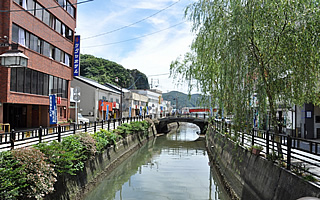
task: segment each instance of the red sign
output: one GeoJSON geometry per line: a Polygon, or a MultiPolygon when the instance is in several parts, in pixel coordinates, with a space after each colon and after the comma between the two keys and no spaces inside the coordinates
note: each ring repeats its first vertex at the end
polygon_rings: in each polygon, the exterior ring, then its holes
{"type": "Polygon", "coordinates": [[[116,102],[113,102],[113,108],[116,108],[116,102]]]}
{"type": "Polygon", "coordinates": [[[106,102],[102,100],[100,100],[99,103],[99,110],[102,111],[106,111],[107,109],[107,105],[109,105],[109,111],[112,111],[112,102],[106,102]]]}
{"type": "Polygon", "coordinates": [[[211,111],[207,108],[190,108],[189,111],[190,113],[197,112],[209,112],[211,111]]]}
{"type": "Polygon", "coordinates": [[[61,104],[61,97],[57,97],[57,104],[61,104]]]}

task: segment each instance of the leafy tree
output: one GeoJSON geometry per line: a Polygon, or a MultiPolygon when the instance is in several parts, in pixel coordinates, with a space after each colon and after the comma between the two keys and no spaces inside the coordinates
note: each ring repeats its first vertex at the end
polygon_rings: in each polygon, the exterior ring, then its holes
{"type": "Polygon", "coordinates": [[[92,79],[98,82],[103,85],[103,84],[108,83],[120,86],[124,88],[135,89],[150,89],[146,75],[135,69],[133,70],[126,69],[122,66],[116,63],[102,58],[98,58],[91,55],[83,54],[82,53],[81,57],[81,66],[80,75],[92,79]],[[116,77],[118,77],[119,83],[115,82],[116,77]]]}
{"type": "Polygon", "coordinates": [[[277,134],[279,132],[276,114],[278,108],[287,109],[294,104],[301,105],[305,103],[319,104],[319,77],[320,73],[319,60],[319,49],[320,14],[318,1],[304,0],[298,1],[284,0],[280,1],[276,0],[265,1],[261,0],[199,0],[186,8],[186,17],[194,24],[192,29],[196,36],[192,44],[190,53],[185,54],[184,58],[179,58],[171,64],[171,75],[176,78],[185,79],[189,84],[190,88],[197,87],[205,94],[209,94],[213,101],[226,111],[235,114],[235,123],[239,125],[243,122],[251,123],[253,109],[259,110],[259,116],[263,116],[269,111],[271,115],[271,122],[277,134]],[[258,107],[254,108],[252,99],[256,95],[258,107]]]}

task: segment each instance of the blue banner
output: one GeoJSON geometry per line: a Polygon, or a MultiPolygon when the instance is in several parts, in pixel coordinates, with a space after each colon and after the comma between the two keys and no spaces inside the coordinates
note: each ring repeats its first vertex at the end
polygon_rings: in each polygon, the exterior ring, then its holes
{"type": "Polygon", "coordinates": [[[142,107],[140,105],[140,114],[138,115],[142,116],[142,107]]]}
{"type": "Polygon", "coordinates": [[[108,120],[109,116],[108,118],[109,110],[109,105],[107,105],[106,114],[106,120],[108,120]]]}
{"type": "Polygon", "coordinates": [[[129,118],[131,118],[131,109],[133,108],[129,107],[129,118]]]}
{"type": "Polygon", "coordinates": [[[147,115],[149,115],[149,109],[147,105],[146,109],[147,107],[147,115]]]}
{"type": "Polygon", "coordinates": [[[57,124],[57,114],[56,99],[56,95],[49,95],[49,112],[50,124],[57,124]]]}
{"type": "Polygon", "coordinates": [[[75,76],[79,76],[80,74],[80,35],[76,35],[75,37],[74,50],[74,61],[73,65],[74,71],[73,75],[75,76]]]}

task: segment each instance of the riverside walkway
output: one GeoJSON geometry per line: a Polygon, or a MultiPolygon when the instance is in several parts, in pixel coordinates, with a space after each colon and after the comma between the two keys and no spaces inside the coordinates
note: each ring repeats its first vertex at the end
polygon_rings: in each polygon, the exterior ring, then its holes
{"type": "Polygon", "coordinates": [[[224,123],[220,121],[214,121],[212,126],[210,128],[219,133],[238,143],[245,148],[250,148],[255,145],[258,145],[263,147],[262,153],[260,155],[280,166],[286,168],[292,172],[306,177],[310,178],[311,176],[316,179],[314,183],[320,186],[320,142],[316,140],[307,140],[299,138],[292,137],[287,134],[274,134],[273,132],[265,130],[252,129],[249,133],[237,132],[232,128],[231,124],[224,123]],[[282,157],[277,155],[282,152],[282,157]]]}
{"type": "Polygon", "coordinates": [[[135,121],[141,121],[151,116],[139,116],[141,117],[136,117],[117,119],[113,119],[105,121],[99,121],[81,124],[59,125],[52,127],[43,128],[41,127],[32,129],[20,130],[12,130],[11,132],[1,133],[0,136],[0,151],[5,151],[18,148],[26,147],[43,142],[50,142],[55,140],[60,142],[62,138],[71,135],[78,133],[85,132],[90,133],[94,133],[100,130],[100,129],[113,130],[115,129],[123,123],[127,123],[135,121]]]}

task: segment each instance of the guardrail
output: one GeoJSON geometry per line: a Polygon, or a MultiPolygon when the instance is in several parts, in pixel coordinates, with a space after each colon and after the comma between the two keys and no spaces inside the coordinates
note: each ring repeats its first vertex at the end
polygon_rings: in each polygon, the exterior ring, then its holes
{"type": "Polygon", "coordinates": [[[221,134],[225,136],[226,135],[235,141],[238,141],[242,146],[247,147],[251,147],[254,145],[259,145],[263,147],[262,152],[266,154],[266,158],[276,160],[285,163],[285,167],[289,170],[293,170],[296,172],[307,173],[315,177],[320,181],[320,142],[293,137],[289,135],[283,134],[275,134],[274,132],[267,130],[251,129],[250,133],[240,132],[235,132],[231,125],[224,122],[218,121],[214,121],[213,126],[214,131],[221,134]]]}
{"type": "Polygon", "coordinates": [[[141,121],[147,118],[151,118],[151,116],[141,116],[137,117],[133,117],[129,118],[130,117],[119,119],[114,119],[98,121],[81,124],[77,124],[63,125],[64,126],[58,125],[55,127],[51,127],[43,128],[41,127],[32,129],[12,131],[0,134],[0,151],[4,151],[13,149],[18,148],[30,146],[43,142],[50,142],[55,140],[59,142],[61,141],[61,138],[74,134],[78,132],[87,132],[94,133],[100,129],[114,130],[121,124],[126,122],[128,123],[134,121],[141,121]]]}

